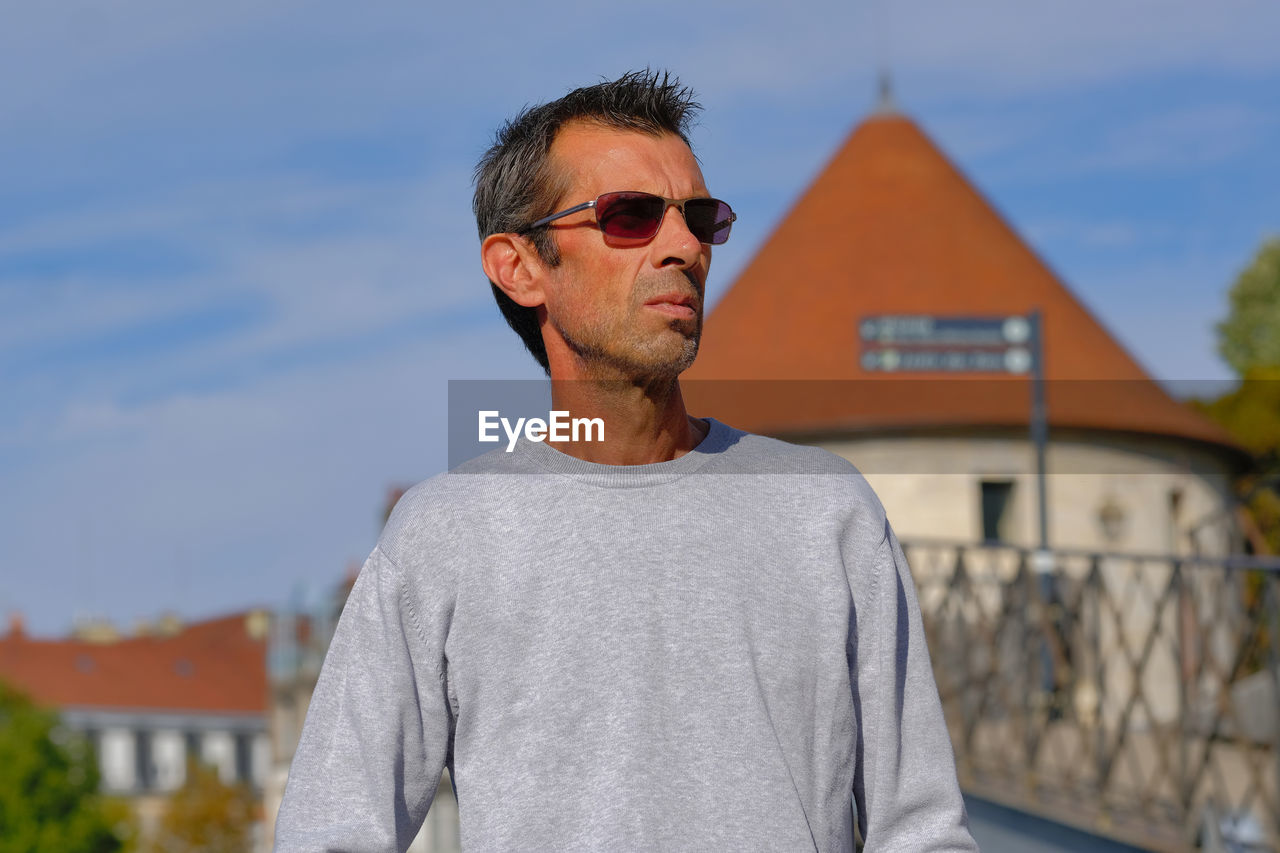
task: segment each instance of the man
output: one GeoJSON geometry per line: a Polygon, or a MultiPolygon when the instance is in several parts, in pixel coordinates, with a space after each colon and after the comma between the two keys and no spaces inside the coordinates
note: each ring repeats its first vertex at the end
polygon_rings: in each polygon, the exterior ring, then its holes
{"type": "Polygon", "coordinates": [[[503,128],[478,168],[475,207],[482,238],[482,263],[504,313],[552,379],[553,408],[603,420],[606,441],[522,442],[511,454],[499,450],[412,489],[399,503],[350,595],[315,692],[279,816],[276,850],[404,850],[426,814],[443,766],[455,781],[463,847],[478,850],[851,850],[855,819],[869,850],[973,850],[908,569],[878,501],[851,465],[823,451],[783,444],[687,415],[677,378],[697,354],[711,246],[727,239],[734,215],[710,196],[685,134],[697,104],[668,76],[643,72],[583,89],[523,113],[503,128]]]}

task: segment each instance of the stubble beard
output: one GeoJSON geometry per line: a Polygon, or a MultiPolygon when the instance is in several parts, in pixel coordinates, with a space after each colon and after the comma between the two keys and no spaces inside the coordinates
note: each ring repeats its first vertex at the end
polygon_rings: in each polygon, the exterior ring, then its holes
{"type": "Polygon", "coordinates": [[[638,328],[637,315],[644,310],[644,300],[664,291],[650,284],[636,289],[631,314],[623,320],[621,328],[611,328],[608,320],[587,324],[575,330],[567,329],[553,319],[553,325],[567,345],[587,368],[587,374],[642,383],[673,381],[694,363],[699,347],[703,321],[701,289],[693,286],[698,299],[695,317],[688,319],[670,318],[666,332],[648,335],[638,328]]]}
{"type": "Polygon", "coordinates": [[[671,319],[668,328],[682,338],[677,343],[653,338],[645,339],[633,333],[620,338],[599,329],[590,329],[575,333],[556,325],[557,330],[567,345],[587,367],[588,373],[603,378],[623,379],[646,383],[652,381],[673,380],[691,366],[696,357],[700,342],[702,318],[700,314],[692,320],[671,319]],[[686,330],[690,323],[696,325],[692,332],[686,330]]]}

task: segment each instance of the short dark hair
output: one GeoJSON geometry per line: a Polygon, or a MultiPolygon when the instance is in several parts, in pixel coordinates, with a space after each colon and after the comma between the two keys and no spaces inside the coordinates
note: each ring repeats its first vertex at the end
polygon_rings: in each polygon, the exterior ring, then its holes
{"type": "MultiPolygon", "coordinates": [[[[645,70],[625,73],[619,79],[573,90],[560,99],[524,109],[496,132],[495,141],[476,165],[473,207],[481,240],[492,234],[520,232],[538,219],[553,212],[566,188],[568,177],[552,167],[548,153],[557,134],[566,123],[581,121],[654,135],[673,133],[689,145],[688,132],[692,120],[701,107],[691,90],[668,72],[645,70]]],[[[534,309],[518,305],[491,281],[492,291],[505,318],[540,365],[549,372],[549,363],[534,309]]],[[[561,262],[557,247],[548,229],[538,229],[530,234],[535,252],[552,267],[561,262]]]]}

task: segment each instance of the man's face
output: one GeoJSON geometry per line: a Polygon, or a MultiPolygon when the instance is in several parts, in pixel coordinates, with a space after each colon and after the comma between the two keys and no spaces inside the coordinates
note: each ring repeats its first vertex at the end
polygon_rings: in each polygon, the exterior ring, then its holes
{"type": "MultiPolygon", "coordinates": [[[[553,222],[551,228],[562,258],[559,266],[549,269],[544,304],[547,321],[543,330],[555,377],[558,369],[564,377],[636,379],[673,378],[693,363],[701,333],[705,284],[712,249],[690,233],[678,208],[667,208],[658,234],[646,241],[610,237],[598,229],[592,209],[553,222]]],[[[552,163],[570,180],[558,208],[570,207],[610,191],[641,191],[676,199],[709,195],[691,149],[676,134],[656,136],[577,122],[562,129],[551,146],[552,163]]]]}

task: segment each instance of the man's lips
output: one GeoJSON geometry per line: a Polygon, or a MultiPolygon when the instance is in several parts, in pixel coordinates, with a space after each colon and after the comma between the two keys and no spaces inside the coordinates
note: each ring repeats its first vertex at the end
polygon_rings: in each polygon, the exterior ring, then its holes
{"type": "Polygon", "coordinates": [[[645,306],[673,317],[691,319],[697,316],[698,301],[696,296],[678,293],[660,294],[645,301],[645,306]]]}

